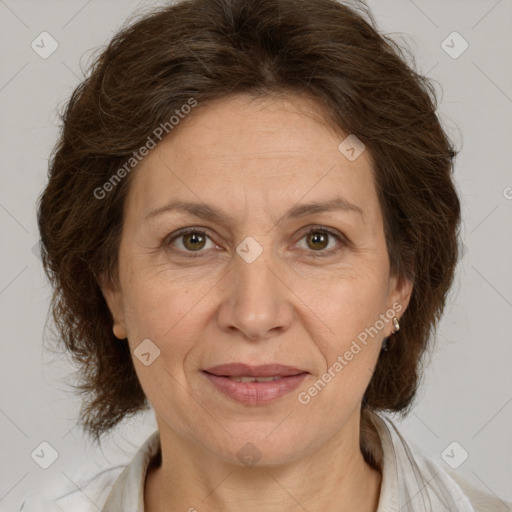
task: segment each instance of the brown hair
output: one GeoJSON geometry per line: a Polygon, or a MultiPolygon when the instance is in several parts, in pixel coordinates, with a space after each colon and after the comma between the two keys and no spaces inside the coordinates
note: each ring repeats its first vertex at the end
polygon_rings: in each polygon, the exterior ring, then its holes
{"type": "Polygon", "coordinates": [[[363,2],[352,2],[352,9],[333,0],[189,0],[158,8],[122,28],[92,64],[88,77],[76,88],[62,115],[62,134],[50,157],[49,182],[40,199],[38,214],[44,267],[54,287],[52,310],[62,341],[80,367],[81,384],[77,386],[84,398],[80,418],[85,430],[97,440],[124,418],[148,407],[148,402],[138,380],[127,343],[117,340],[112,333],[112,318],[99,286],[98,276],[107,276],[115,282],[124,203],[131,175],[115,183],[100,199],[97,193],[147,141],[152,132],[192,98],[201,103],[239,93],[261,96],[277,93],[310,95],[324,108],[330,124],[356,136],[367,146],[372,158],[392,272],[410,279],[415,284],[409,306],[402,318],[400,331],[389,339],[389,351],[382,351],[363,400],[362,433],[366,423],[364,410],[408,411],[416,392],[420,375],[420,360],[442,312],[457,262],[460,205],[452,179],[454,150],[436,115],[436,96],[433,84],[407,64],[408,55],[392,39],[379,33],[370,12],[363,2]]]}

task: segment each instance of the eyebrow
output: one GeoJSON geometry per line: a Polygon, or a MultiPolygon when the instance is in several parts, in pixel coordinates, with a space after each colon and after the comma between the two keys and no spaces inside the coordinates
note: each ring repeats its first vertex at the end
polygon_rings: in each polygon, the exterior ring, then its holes
{"type": "MultiPolygon", "coordinates": [[[[217,207],[205,203],[175,200],[166,205],[153,210],[144,216],[144,220],[148,220],[164,213],[175,211],[180,211],[188,213],[201,218],[227,223],[232,220],[230,216],[217,207]]],[[[364,211],[358,206],[340,197],[331,200],[320,202],[314,202],[299,204],[288,209],[279,221],[299,218],[318,213],[333,211],[343,211],[356,213],[365,219],[364,211]]]]}

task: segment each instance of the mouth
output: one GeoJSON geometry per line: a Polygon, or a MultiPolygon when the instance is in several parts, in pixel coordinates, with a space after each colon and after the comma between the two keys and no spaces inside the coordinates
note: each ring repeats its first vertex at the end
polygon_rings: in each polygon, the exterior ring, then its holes
{"type": "Polygon", "coordinates": [[[239,363],[231,363],[212,367],[203,371],[204,374],[217,390],[238,402],[254,405],[268,403],[288,393],[297,387],[309,373],[305,370],[281,364],[271,364],[255,366],[239,363]]]}
{"type": "Polygon", "coordinates": [[[242,376],[221,376],[227,378],[236,382],[269,382],[275,380],[280,380],[287,377],[279,376],[260,377],[242,376]]]}
{"type": "Polygon", "coordinates": [[[242,363],[228,363],[208,368],[205,372],[218,376],[238,378],[266,378],[277,379],[290,376],[298,375],[304,373],[308,373],[306,370],[280,364],[268,364],[256,366],[242,363]]]}

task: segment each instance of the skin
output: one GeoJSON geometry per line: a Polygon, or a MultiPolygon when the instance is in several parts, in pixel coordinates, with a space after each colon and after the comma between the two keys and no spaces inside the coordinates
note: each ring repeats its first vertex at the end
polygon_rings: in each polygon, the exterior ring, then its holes
{"type": "Polygon", "coordinates": [[[114,333],[134,350],[145,339],[151,339],[161,353],[148,367],[134,357],[136,372],[156,415],[162,446],[162,465],[149,470],[145,486],[145,511],[158,512],[171,510],[224,511],[295,511],[299,510],[376,511],[382,476],[365,462],[359,447],[360,410],[362,397],[372,375],[384,338],[393,332],[391,320],[307,405],[298,402],[298,394],[309,389],[349,348],[357,336],[397,303],[404,313],[413,287],[409,281],[391,275],[381,212],[374,183],[371,159],[368,150],[351,162],[337,148],[345,136],[325,123],[320,106],[304,96],[252,98],[240,95],[200,105],[136,167],[125,205],[125,216],[119,254],[119,281],[102,287],[107,303],[115,316],[114,333]],[[281,363],[310,372],[298,389],[266,405],[244,405],[220,393],[205,377],[201,370],[230,361],[252,364],[281,363]],[[227,222],[171,211],[145,219],[146,214],[172,200],[194,201],[212,204],[230,216],[227,222]],[[362,214],[348,210],[322,212],[284,221],[284,214],[292,205],[326,201],[339,196],[361,208],[362,214]],[[249,235],[262,247],[262,254],[250,264],[236,253],[237,246],[249,235]],[[250,441],[262,456],[255,466],[247,467],[237,456],[238,451],[250,441]],[[207,238],[180,237],[170,241],[173,234],[184,227],[203,228],[207,238]],[[319,242],[308,230],[320,227],[332,229],[341,239],[329,235],[319,242]]]}

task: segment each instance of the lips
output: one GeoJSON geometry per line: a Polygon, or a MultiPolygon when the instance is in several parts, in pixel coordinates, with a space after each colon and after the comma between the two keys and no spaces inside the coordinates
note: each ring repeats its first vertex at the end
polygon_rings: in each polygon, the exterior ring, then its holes
{"type": "Polygon", "coordinates": [[[218,376],[207,372],[203,372],[207,379],[213,386],[219,392],[230,399],[243,404],[256,406],[266,404],[274,401],[290,393],[300,385],[308,375],[308,373],[302,373],[298,375],[294,375],[279,377],[275,380],[264,382],[240,382],[233,379],[240,377],[234,377],[218,376]]]}
{"type": "Polygon", "coordinates": [[[206,372],[216,376],[242,378],[240,377],[265,378],[276,377],[280,378],[309,373],[305,370],[285,365],[277,364],[270,364],[255,366],[242,363],[230,363],[216,366],[207,369],[206,372]]]}
{"type": "Polygon", "coordinates": [[[230,398],[247,405],[263,405],[278,399],[296,389],[309,374],[306,370],[282,364],[268,364],[255,366],[242,363],[229,363],[211,367],[203,371],[209,382],[219,391],[230,398]]]}

